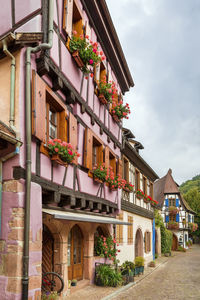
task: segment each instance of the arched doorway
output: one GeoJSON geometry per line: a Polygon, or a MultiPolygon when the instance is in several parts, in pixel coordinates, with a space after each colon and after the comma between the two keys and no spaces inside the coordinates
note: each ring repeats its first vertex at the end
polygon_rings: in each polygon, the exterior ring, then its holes
{"type": "Polygon", "coordinates": [[[79,280],[83,278],[83,236],[81,231],[78,225],[75,225],[71,230],[69,233],[68,240],[68,254],[67,252],[68,258],[68,279],[70,280],[75,279],[79,280]]]}
{"type": "Polygon", "coordinates": [[[43,231],[42,250],[42,273],[55,271],[54,270],[54,239],[50,231],[46,225],[43,225],[43,231]]]}
{"type": "Polygon", "coordinates": [[[172,247],[173,252],[174,251],[178,249],[178,240],[177,236],[173,233],[172,247]]]}
{"type": "Polygon", "coordinates": [[[135,244],[135,257],[142,256],[143,258],[143,238],[141,229],[138,229],[136,233],[135,244]]]}

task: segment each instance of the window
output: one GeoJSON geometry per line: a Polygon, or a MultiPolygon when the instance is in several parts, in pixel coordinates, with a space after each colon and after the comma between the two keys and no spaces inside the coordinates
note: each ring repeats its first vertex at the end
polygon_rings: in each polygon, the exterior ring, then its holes
{"type": "Polygon", "coordinates": [[[145,253],[147,253],[151,251],[151,232],[147,231],[145,233],[145,253]]]}
{"type": "MultiPolygon", "coordinates": [[[[123,225],[116,225],[116,242],[119,243],[123,243],[123,225]]],[[[123,221],[123,213],[121,213],[117,216],[117,220],[118,219],[122,221],[123,221]]]]}
{"type": "Polygon", "coordinates": [[[103,147],[101,143],[93,136],[92,155],[92,166],[93,168],[96,164],[97,165],[102,162],[102,149],[103,147]]]}
{"type": "Polygon", "coordinates": [[[58,138],[63,141],[70,142],[77,149],[77,121],[72,113],[68,113],[65,104],[61,100],[49,87],[40,77],[35,71],[33,71],[32,80],[32,135],[33,135],[42,142],[41,147],[41,151],[48,156],[48,152],[44,146],[51,139],[58,138]]]}
{"type": "Polygon", "coordinates": [[[176,206],[176,200],[174,198],[172,199],[173,198],[169,199],[169,206],[176,206]]]}
{"type": "Polygon", "coordinates": [[[153,200],[154,197],[153,192],[153,184],[154,183],[150,182],[150,196],[153,200]]]}
{"type": "Polygon", "coordinates": [[[128,216],[128,223],[130,223],[132,224],[127,226],[128,234],[128,241],[127,239],[128,244],[133,244],[133,217],[132,216],[128,216]]]}
{"type": "Polygon", "coordinates": [[[144,194],[147,194],[147,179],[144,175],[143,177],[143,190],[144,194]]]}
{"type": "Polygon", "coordinates": [[[176,222],[176,215],[169,215],[169,221],[171,221],[176,222]]]}
{"type": "Polygon", "coordinates": [[[117,169],[117,162],[115,154],[113,153],[111,149],[107,146],[106,145],[104,152],[104,159],[105,165],[108,169],[110,165],[110,167],[112,167],[114,174],[115,175],[116,175],[117,169]]]}
{"type": "Polygon", "coordinates": [[[136,168],[135,173],[135,189],[138,190],[140,189],[140,173],[136,168]]]}
{"type": "Polygon", "coordinates": [[[127,158],[125,157],[123,157],[123,179],[125,179],[128,183],[129,181],[129,162],[127,158]]]}
{"type": "MultiPolygon", "coordinates": [[[[91,171],[95,164],[98,164],[103,162],[103,144],[101,140],[93,133],[91,129],[87,128],[85,130],[84,153],[84,163],[85,167],[89,169],[91,171]]],[[[92,176],[93,175],[89,173],[89,175],[90,175],[92,176]]]]}
{"type": "Polygon", "coordinates": [[[94,72],[94,80],[96,81],[97,85],[98,85],[100,81],[104,81],[104,79],[107,73],[106,68],[106,67],[103,61],[95,65],[94,72]]]}
{"type": "Polygon", "coordinates": [[[72,31],[74,30],[76,31],[78,36],[81,36],[79,35],[83,34],[83,28],[82,13],[78,5],[76,0],[64,0],[64,9],[63,24],[63,28],[64,30],[70,38],[72,35],[72,31]]]}

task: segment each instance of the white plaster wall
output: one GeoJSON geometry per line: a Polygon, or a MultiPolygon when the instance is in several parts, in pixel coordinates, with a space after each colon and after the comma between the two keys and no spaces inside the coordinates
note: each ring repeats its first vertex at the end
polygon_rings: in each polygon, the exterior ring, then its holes
{"type": "MultiPolygon", "coordinates": [[[[126,225],[123,226],[123,244],[118,245],[118,248],[120,251],[117,256],[117,259],[119,259],[121,265],[124,261],[128,260],[133,262],[135,258],[135,242],[136,232],[138,228],[140,228],[142,232],[143,238],[144,241],[144,233],[147,231],[151,232],[151,240],[152,238],[152,220],[141,216],[124,211],[122,211],[123,213],[123,220],[128,222],[128,216],[132,216],[133,218],[133,244],[129,245],[127,241],[128,239],[128,226],[126,225]]],[[[149,253],[145,253],[145,249],[143,247],[145,262],[146,266],[149,262],[153,260],[152,247],[152,240],[151,242],[151,250],[149,253]]],[[[143,246],[145,246],[144,244],[143,242],[143,246]]]]}

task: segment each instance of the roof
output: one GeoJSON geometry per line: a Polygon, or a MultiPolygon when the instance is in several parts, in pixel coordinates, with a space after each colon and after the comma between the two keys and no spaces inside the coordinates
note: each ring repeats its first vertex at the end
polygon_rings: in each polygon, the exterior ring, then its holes
{"type": "Polygon", "coordinates": [[[188,203],[184,200],[183,196],[181,195],[179,190],[178,185],[174,180],[172,176],[172,171],[173,170],[169,169],[166,175],[163,177],[159,179],[154,182],[154,198],[157,202],[158,200],[158,207],[161,208],[163,206],[166,193],[167,194],[178,194],[182,202],[186,209],[187,210],[193,213],[195,213],[190,207],[188,203]]]}
{"type": "Polygon", "coordinates": [[[92,25],[97,35],[98,39],[102,46],[104,52],[110,63],[111,67],[115,74],[118,80],[122,93],[124,93],[129,90],[129,88],[134,86],[133,78],[132,77],[127,63],[116,31],[110,14],[105,0],[97,1],[86,0],[82,0],[82,3],[92,25]]]}

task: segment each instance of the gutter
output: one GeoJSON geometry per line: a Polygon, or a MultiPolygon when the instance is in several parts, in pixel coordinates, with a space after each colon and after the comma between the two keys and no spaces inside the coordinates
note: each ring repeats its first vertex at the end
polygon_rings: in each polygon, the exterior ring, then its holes
{"type": "Polygon", "coordinates": [[[30,205],[31,183],[31,53],[36,53],[41,50],[51,49],[53,44],[53,14],[54,2],[53,0],[49,0],[49,12],[48,39],[48,43],[43,43],[36,47],[28,47],[26,51],[25,68],[26,68],[25,89],[25,97],[26,101],[25,106],[25,128],[26,150],[25,148],[26,156],[25,189],[25,209],[24,230],[24,242],[23,261],[23,265],[22,288],[22,300],[28,300],[28,295],[29,273],[29,241],[30,219],[30,205]]]}

